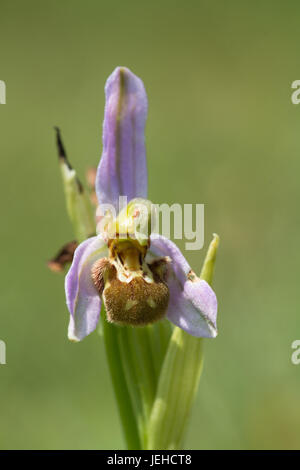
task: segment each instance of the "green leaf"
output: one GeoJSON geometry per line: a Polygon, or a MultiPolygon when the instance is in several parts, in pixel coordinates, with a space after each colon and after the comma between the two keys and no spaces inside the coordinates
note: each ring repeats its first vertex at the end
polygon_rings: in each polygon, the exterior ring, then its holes
{"type": "Polygon", "coordinates": [[[148,436],[148,427],[156,392],[159,376],[171,334],[172,329],[170,323],[166,320],[153,325],[145,327],[115,327],[115,334],[117,335],[121,354],[122,365],[125,375],[127,387],[135,414],[140,438],[143,449],[147,448],[148,436]]]}

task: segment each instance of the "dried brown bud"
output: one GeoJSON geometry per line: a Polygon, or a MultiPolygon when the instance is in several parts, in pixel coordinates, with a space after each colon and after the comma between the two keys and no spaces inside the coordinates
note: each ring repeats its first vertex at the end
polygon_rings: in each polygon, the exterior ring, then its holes
{"type": "Polygon", "coordinates": [[[75,250],[76,249],[78,245],[77,241],[73,241],[69,242],[62,247],[57,254],[53,259],[49,260],[47,264],[50,270],[54,272],[59,272],[63,271],[66,264],[72,262],[75,250]]]}

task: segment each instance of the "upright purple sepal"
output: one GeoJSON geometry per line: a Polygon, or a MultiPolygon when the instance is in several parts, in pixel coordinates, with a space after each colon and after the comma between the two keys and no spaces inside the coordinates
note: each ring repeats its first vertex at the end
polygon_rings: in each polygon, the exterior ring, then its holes
{"type": "Polygon", "coordinates": [[[96,184],[97,197],[100,204],[111,204],[118,210],[119,196],[127,196],[128,202],[135,197],[147,198],[147,170],[144,135],[144,131],[147,112],[147,98],[143,82],[126,67],[117,67],[108,79],[105,88],[106,101],[103,130],[103,151],[97,173],[96,184]]]}

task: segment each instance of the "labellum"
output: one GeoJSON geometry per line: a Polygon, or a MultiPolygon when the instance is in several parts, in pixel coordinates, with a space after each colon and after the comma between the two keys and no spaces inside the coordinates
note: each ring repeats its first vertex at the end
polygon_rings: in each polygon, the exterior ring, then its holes
{"type": "Polygon", "coordinates": [[[94,263],[92,270],[92,277],[95,285],[103,299],[105,305],[108,321],[122,325],[142,326],[158,321],[165,315],[169,300],[169,291],[166,281],[169,260],[165,258],[157,259],[148,264],[145,260],[148,246],[142,246],[135,240],[130,238],[126,239],[115,238],[108,241],[109,258],[103,258],[94,263]]]}

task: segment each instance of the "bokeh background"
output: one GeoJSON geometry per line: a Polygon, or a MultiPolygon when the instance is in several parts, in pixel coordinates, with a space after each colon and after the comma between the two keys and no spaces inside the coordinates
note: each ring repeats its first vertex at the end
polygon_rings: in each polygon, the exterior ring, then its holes
{"type": "MultiPolygon", "coordinates": [[[[205,203],[205,248],[214,231],[221,236],[214,286],[219,298],[219,337],[205,343],[205,365],[187,439],[187,449],[231,449],[300,448],[300,367],[291,363],[291,342],[300,338],[299,287],[300,107],[291,103],[291,83],[300,77],[300,6],[298,1],[178,0],[145,1],[61,0],[41,1],[0,0],[0,78],[7,84],[7,105],[0,105],[1,205],[0,338],[7,343],[7,365],[0,365],[0,449],[108,449],[124,447],[101,338],[96,332],[79,344],[70,344],[66,337],[68,316],[64,298],[63,276],[47,271],[46,262],[73,234],[66,214],[54,140],[53,125],[60,125],[70,159],[83,180],[86,168],[97,164],[100,159],[105,80],[117,65],[126,65],[143,79],[148,93],[149,111],[146,136],[151,198],[155,202],[205,203]]],[[[204,250],[185,253],[193,268],[199,272],[204,255],[204,250]]]]}

